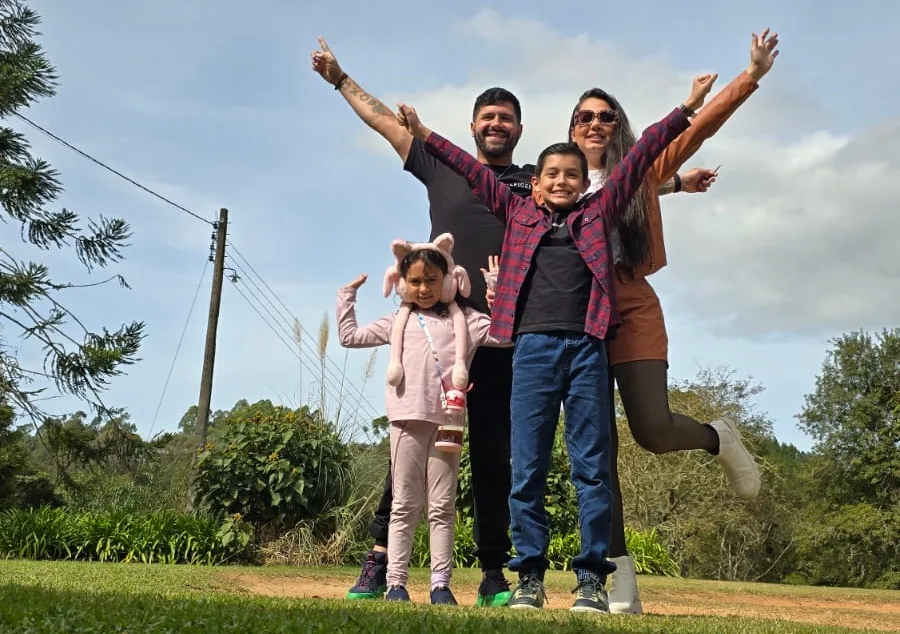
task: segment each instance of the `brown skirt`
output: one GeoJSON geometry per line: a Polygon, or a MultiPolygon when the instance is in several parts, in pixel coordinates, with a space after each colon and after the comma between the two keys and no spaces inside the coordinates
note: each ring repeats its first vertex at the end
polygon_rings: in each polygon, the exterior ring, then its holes
{"type": "Polygon", "coordinates": [[[611,365],[640,360],[660,360],[667,361],[668,341],[662,309],[659,299],[653,288],[644,277],[625,281],[617,279],[615,289],[617,305],[622,321],[615,337],[608,342],[609,361],[611,365]]]}

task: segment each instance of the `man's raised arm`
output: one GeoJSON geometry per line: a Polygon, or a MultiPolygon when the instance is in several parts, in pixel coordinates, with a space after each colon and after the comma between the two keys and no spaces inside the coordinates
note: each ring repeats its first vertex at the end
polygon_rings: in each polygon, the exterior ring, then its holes
{"type": "Polygon", "coordinates": [[[368,93],[340,67],[333,53],[323,38],[319,36],[318,41],[320,49],[311,53],[312,68],[328,83],[341,93],[356,113],[365,123],[388,141],[405,163],[408,156],[413,137],[397,120],[395,114],[374,96],[368,93]]]}

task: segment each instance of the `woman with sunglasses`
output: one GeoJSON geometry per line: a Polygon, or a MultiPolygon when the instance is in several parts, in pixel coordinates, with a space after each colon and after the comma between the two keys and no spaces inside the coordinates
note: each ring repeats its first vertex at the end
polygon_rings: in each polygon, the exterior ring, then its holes
{"type": "MultiPolygon", "coordinates": [[[[777,54],[778,37],[767,29],[759,35],[753,34],[749,67],[712,99],[693,119],[691,127],[667,147],[655,163],[626,213],[620,216],[611,241],[617,268],[616,298],[622,321],[615,338],[608,342],[611,381],[615,379],[632,434],[639,445],[656,454],[684,450],[703,449],[716,456],[737,496],[748,500],[757,497],[760,486],[760,475],[754,460],[744,446],[735,423],[724,418],[704,425],[686,416],[670,412],[668,398],[668,341],[660,302],[647,277],[667,265],[658,193],[659,186],[675,176],[675,191],[679,189],[677,171],[758,87],[758,81],[770,70],[777,54]]],[[[569,139],[577,144],[589,161],[591,184],[588,194],[600,189],[608,170],[623,158],[636,140],[625,111],[615,97],[596,87],[584,93],[574,109],[569,128],[569,139]]],[[[615,420],[611,426],[611,480],[613,487],[612,530],[609,555],[617,567],[610,596],[610,611],[616,613],[641,613],[633,560],[626,552],[621,494],[616,462],[618,442],[615,420]]]]}

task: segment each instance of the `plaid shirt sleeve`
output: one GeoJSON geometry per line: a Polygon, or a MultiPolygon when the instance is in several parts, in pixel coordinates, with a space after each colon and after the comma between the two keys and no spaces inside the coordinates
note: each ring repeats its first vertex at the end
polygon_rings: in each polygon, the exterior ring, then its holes
{"type": "Polygon", "coordinates": [[[590,204],[599,206],[603,212],[609,215],[623,213],[639,188],[644,178],[656,159],[667,146],[671,142],[690,126],[690,120],[680,108],[676,108],[663,119],[647,128],[641,137],[618,164],[612,170],[599,196],[594,197],[590,204]]]}
{"type": "Polygon", "coordinates": [[[499,181],[493,171],[464,150],[433,131],[426,141],[426,149],[439,160],[465,179],[473,192],[487,207],[495,215],[505,223],[515,212],[522,203],[522,198],[514,194],[507,185],[499,181]]]}

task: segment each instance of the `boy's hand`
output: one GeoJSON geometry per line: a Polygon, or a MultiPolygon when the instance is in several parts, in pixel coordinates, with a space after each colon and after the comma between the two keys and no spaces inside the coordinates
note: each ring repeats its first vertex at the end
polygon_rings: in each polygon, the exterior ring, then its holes
{"type": "Polygon", "coordinates": [[[690,96],[684,103],[688,108],[695,111],[699,109],[703,104],[718,76],[718,73],[707,73],[694,78],[692,84],[692,90],[690,96]]]}
{"type": "Polygon", "coordinates": [[[688,193],[703,193],[707,191],[712,184],[716,181],[717,173],[713,170],[702,168],[693,168],[681,175],[681,191],[688,193]]]}
{"type": "Polygon", "coordinates": [[[353,281],[347,284],[346,287],[355,290],[362,286],[366,282],[367,278],[367,274],[361,274],[353,281]]]}
{"type": "Polygon", "coordinates": [[[751,41],[750,63],[746,71],[753,79],[757,81],[763,77],[772,67],[775,59],[780,51],[776,50],[778,43],[778,37],[777,33],[773,33],[769,37],[769,28],[767,28],[760,34],[753,33],[751,41]]]}
{"type": "Polygon", "coordinates": [[[420,120],[414,108],[402,103],[398,103],[398,111],[396,116],[399,124],[410,132],[415,137],[423,141],[427,139],[431,132],[420,120]]]}

